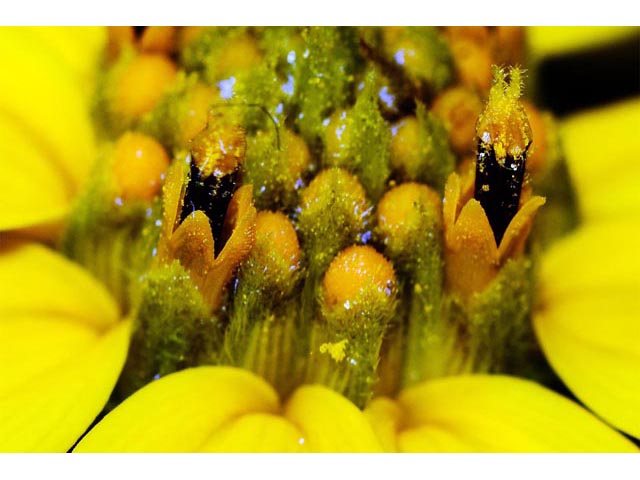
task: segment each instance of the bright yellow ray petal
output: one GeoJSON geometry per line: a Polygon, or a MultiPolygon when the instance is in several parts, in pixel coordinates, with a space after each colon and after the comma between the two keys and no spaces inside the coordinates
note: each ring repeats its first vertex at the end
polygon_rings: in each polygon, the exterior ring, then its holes
{"type": "Polygon", "coordinates": [[[49,319],[42,314],[37,316],[26,314],[10,314],[10,318],[3,318],[0,325],[0,396],[6,396],[22,385],[31,382],[33,378],[44,375],[58,367],[62,368],[77,355],[82,353],[98,341],[99,335],[96,330],[84,324],[52,315],[49,319]]]}
{"type": "MultiPolygon", "coordinates": [[[[87,177],[94,159],[93,134],[86,95],[78,87],[74,74],[54,55],[43,41],[27,29],[13,28],[0,29],[0,56],[3,60],[3,67],[0,76],[0,113],[18,123],[28,132],[32,139],[46,151],[48,158],[60,168],[62,174],[67,176],[75,187],[81,185],[87,177]]],[[[0,162],[12,160],[0,156],[0,162]]]]}
{"type": "Polygon", "coordinates": [[[264,381],[250,372],[230,367],[197,367],[169,375],[148,385],[135,393],[116,408],[85,436],[74,451],[81,452],[191,452],[206,448],[209,440],[219,429],[240,416],[250,413],[275,413],[278,409],[278,398],[273,389],[264,381]]]}
{"type": "Polygon", "coordinates": [[[566,54],[582,49],[597,47],[615,42],[626,37],[637,35],[637,27],[582,26],[578,27],[569,26],[561,27],[539,26],[533,26],[526,29],[529,52],[534,58],[566,54]]]}
{"type": "Polygon", "coordinates": [[[319,452],[379,452],[383,449],[363,413],[349,401],[337,393],[325,387],[317,385],[299,387],[286,404],[284,416],[294,424],[302,433],[305,447],[310,451],[319,452]]]}
{"type": "Polygon", "coordinates": [[[42,223],[62,218],[70,205],[71,188],[59,170],[49,158],[46,151],[39,148],[28,134],[0,111],[0,231],[19,228],[42,223]]]}
{"type": "MultiPolygon", "coordinates": [[[[86,339],[84,349],[47,372],[33,376],[29,382],[20,384],[10,391],[3,391],[0,395],[0,451],[35,452],[59,452],[68,450],[91,423],[106,403],[119,375],[125,360],[129,342],[131,321],[119,324],[97,339],[86,339]]],[[[67,344],[78,348],[79,338],[70,339],[70,335],[55,334],[54,342],[64,335],[67,344]]],[[[22,336],[33,333],[24,326],[22,336]]],[[[59,353],[60,345],[56,345],[53,353],[59,353]]],[[[38,354],[41,359],[46,350],[38,354]]]]}
{"type": "Polygon", "coordinates": [[[118,307],[113,299],[101,285],[84,269],[39,244],[4,244],[0,250],[0,287],[2,291],[0,298],[0,319],[9,319],[14,315],[23,316],[27,314],[34,318],[60,319],[64,321],[71,321],[91,327],[99,332],[115,325],[119,317],[118,307]]]}
{"type": "Polygon", "coordinates": [[[289,453],[302,451],[301,434],[292,424],[282,417],[271,414],[258,413],[245,415],[218,429],[200,450],[207,452],[230,452],[263,453],[268,452],[281,453],[289,453]]]}
{"type": "Polygon", "coordinates": [[[566,300],[568,295],[580,298],[591,295],[604,293],[614,293],[624,290],[637,293],[640,286],[638,274],[640,270],[640,258],[637,254],[637,249],[640,238],[640,224],[632,221],[614,221],[603,224],[594,224],[584,226],[546,253],[539,270],[539,285],[541,302],[548,303],[566,300]]]}
{"type": "Polygon", "coordinates": [[[374,430],[383,447],[386,452],[393,452],[397,451],[397,433],[401,425],[402,417],[402,412],[396,403],[389,398],[379,397],[372,400],[365,410],[364,413],[374,430]]]}
{"type": "Polygon", "coordinates": [[[610,106],[578,114],[564,121],[561,126],[561,136],[572,180],[578,194],[581,210],[587,220],[597,220],[628,217],[632,215],[637,219],[640,215],[640,97],[610,106]]]}
{"type": "Polygon", "coordinates": [[[52,52],[60,58],[76,76],[79,87],[83,87],[82,93],[88,95],[92,93],[90,86],[97,71],[97,65],[99,57],[106,45],[107,37],[106,27],[41,27],[18,27],[27,29],[34,35],[43,40],[52,52]]]}
{"type": "Polygon", "coordinates": [[[555,245],[546,255],[541,266],[539,282],[541,287],[538,311],[534,317],[534,327],[544,351],[554,369],[576,396],[595,412],[622,430],[640,439],[640,323],[637,318],[640,307],[640,258],[637,252],[640,239],[640,226],[634,222],[619,222],[585,227],[555,245]]]}
{"type": "Polygon", "coordinates": [[[404,414],[404,427],[398,438],[399,449],[427,451],[450,451],[515,452],[537,452],[638,451],[633,444],[581,407],[565,398],[530,381],[508,376],[475,375],[443,378],[427,382],[402,392],[397,400],[404,414]]]}
{"type": "Polygon", "coordinates": [[[85,430],[104,406],[115,384],[124,362],[129,344],[130,322],[118,322],[118,308],[102,286],[78,266],[40,245],[10,243],[0,247],[0,379],[0,451],[67,451],[85,430]]]}
{"type": "Polygon", "coordinates": [[[464,437],[448,429],[448,427],[442,427],[435,425],[413,428],[399,433],[397,440],[399,451],[405,453],[437,452],[456,453],[465,453],[486,451],[475,442],[464,437]]]}

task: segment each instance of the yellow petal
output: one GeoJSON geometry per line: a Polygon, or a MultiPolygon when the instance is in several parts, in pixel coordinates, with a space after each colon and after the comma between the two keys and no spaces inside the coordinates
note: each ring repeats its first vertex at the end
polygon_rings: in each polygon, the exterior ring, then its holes
{"type": "Polygon", "coordinates": [[[569,53],[583,49],[600,47],[605,44],[610,44],[625,38],[637,35],[637,27],[609,27],[597,26],[563,27],[533,26],[526,29],[528,47],[530,55],[537,58],[569,53]]]}
{"type": "Polygon", "coordinates": [[[129,343],[130,322],[117,323],[117,307],[101,285],[79,267],[44,247],[36,244],[6,244],[0,250],[0,288],[3,293],[0,297],[0,451],[66,451],[87,428],[106,403],[124,363],[129,343]]]}
{"type": "MultiPolygon", "coordinates": [[[[0,76],[0,112],[27,132],[33,142],[46,152],[48,158],[75,187],[81,185],[87,177],[94,159],[93,131],[90,119],[88,102],[78,85],[73,73],[59,58],[53,55],[45,43],[28,29],[18,28],[0,28],[0,56],[3,60],[3,67],[0,76]]],[[[0,162],[14,161],[10,158],[0,157],[0,162]]],[[[4,188],[4,183],[12,180],[3,178],[0,188],[4,188]]]]}
{"type": "Polygon", "coordinates": [[[393,452],[397,451],[396,437],[401,425],[402,417],[402,413],[397,403],[388,398],[383,397],[379,397],[373,399],[364,411],[365,415],[375,432],[383,447],[385,452],[393,452]]]}
{"type": "Polygon", "coordinates": [[[596,413],[621,430],[640,438],[640,325],[637,318],[640,307],[640,260],[637,250],[640,239],[640,227],[635,221],[597,224],[585,227],[553,246],[543,259],[539,279],[540,289],[538,310],[534,317],[535,332],[551,365],[575,395],[596,413]]]}
{"type": "Polygon", "coordinates": [[[579,299],[602,293],[609,294],[625,290],[631,293],[637,293],[640,285],[638,274],[640,267],[640,258],[637,254],[637,249],[640,238],[640,224],[632,221],[614,221],[604,224],[596,224],[586,225],[562,241],[547,252],[540,267],[538,284],[542,303],[548,304],[564,300],[569,296],[579,299]]]}
{"type": "Polygon", "coordinates": [[[61,256],[38,244],[14,244],[3,245],[0,249],[0,284],[2,291],[0,298],[0,318],[9,320],[13,315],[59,319],[63,321],[71,321],[91,328],[99,333],[115,325],[119,317],[118,307],[113,299],[102,286],[98,284],[88,272],[61,256]]]}
{"type": "MultiPolygon", "coordinates": [[[[49,353],[60,356],[60,362],[46,361],[51,368],[35,374],[32,367],[26,366],[31,378],[0,392],[0,451],[33,452],[63,452],[68,450],[89,426],[106,403],[121,371],[128,349],[131,321],[122,322],[99,337],[92,337],[85,332],[77,332],[63,321],[57,319],[38,322],[28,322],[20,329],[13,325],[11,338],[2,337],[0,348],[4,349],[6,343],[19,342],[23,345],[27,344],[35,330],[43,328],[43,332],[37,335],[41,339],[45,327],[51,335],[54,345],[50,351],[46,341],[36,358],[42,359],[49,353]],[[74,354],[61,353],[64,344],[75,349],[74,354]],[[57,329],[51,326],[43,327],[48,322],[57,322],[57,329]]],[[[13,358],[12,366],[19,371],[23,368],[18,359],[13,358]]]]}
{"type": "Polygon", "coordinates": [[[40,27],[24,27],[44,42],[53,54],[58,56],[65,65],[73,72],[77,79],[78,86],[83,88],[82,93],[89,96],[93,93],[91,87],[93,78],[97,72],[98,61],[106,45],[107,37],[106,27],[40,27]]]}
{"type": "Polygon", "coordinates": [[[201,449],[201,451],[214,452],[242,452],[249,453],[280,452],[289,453],[301,451],[303,446],[301,433],[289,422],[282,417],[271,414],[258,413],[245,415],[218,429],[210,438],[201,449]]]}
{"type": "Polygon", "coordinates": [[[301,430],[305,446],[309,451],[320,452],[382,452],[382,447],[373,430],[363,413],[353,404],[337,393],[325,387],[317,385],[299,387],[286,404],[284,416],[301,430]]]}
{"type": "Polygon", "coordinates": [[[448,453],[452,452],[461,453],[465,453],[483,451],[491,451],[493,450],[479,448],[476,442],[463,437],[448,429],[437,425],[427,426],[414,428],[401,433],[398,438],[399,450],[404,453],[437,452],[443,452],[448,453]]]}
{"type": "Polygon", "coordinates": [[[640,215],[640,97],[603,108],[593,110],[573,116],[562,123],[560,133],[572,180],[577,192],[582,214],[588,220],[604,220],[633,216],[637,219],[640,215]]]}
{"type": "Polygon", "coordinates": [[[427,382],[402,392],[397,400],[404,415],[404,429],[398,434],[398,446],[401,451],[533,452],[638,451],[633,444],[578,405],[563,397],[530,381],[506,376],[475,375],[443,378],[427,382]]]}
{"type": "Polygon", "coordinates": [[[40,224],[62,218],[70,207],[72,187],[49,157],[47,151],[36,144],[28,133],[0,110],[0,231],[40,224]]]}
{"type": "MultiPolygon", "coordinates": [[[[250,372],[230,367],[198,367],[172,374],[153,382],[132,395],[109,414],[83,438],[74,451],[81,452],[191,452],[223,445],[225,433],[219,429],[229,429],[228,424],[245,414],[254,413],[275,414],[279,408],[277,395],[269,385],[250,372]]],[[[234,449],[243,449],[243,437],[247,442],[248,447],[256,440],[243,436],[247,425],[240,424],[236,432],[226,431],[227,439],[234,449]]],[[[272,430],[280,441],[286,442],[286,432],[276,426],[272,430]]],[[[253,419],[254,425],[261,421],[253,419]]]]}

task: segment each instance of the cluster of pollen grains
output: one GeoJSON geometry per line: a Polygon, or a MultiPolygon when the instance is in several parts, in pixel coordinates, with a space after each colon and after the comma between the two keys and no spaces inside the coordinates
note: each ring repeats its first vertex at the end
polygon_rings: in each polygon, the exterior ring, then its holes
{"type": "Polygon", "coordinates": [[[491,88],[486,108],[479,118],[476,129],[476,135],[483,146],[490,146],[494,149],[497,161],[502,165],[508,156],[518,159],[526,152],[532,140],[531,131],[524,108],[520,100],[523,86],[522,71],[518,68],[513,68],[509,70],[507,82],[507,73],[496,68],[494,84],[491,88]]]}

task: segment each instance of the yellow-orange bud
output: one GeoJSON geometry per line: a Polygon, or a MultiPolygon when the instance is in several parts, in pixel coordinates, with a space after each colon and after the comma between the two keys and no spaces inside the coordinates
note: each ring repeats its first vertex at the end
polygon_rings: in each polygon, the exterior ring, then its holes
{"type": "Polygon", "coordinates": [[[282,212],[261,211],[256,215],[255,235],[256,241],[252,256],[260,261],[264,266],[266,270],[283,270],[282,272],[278,271],[277,274],[290,272],[298,268],[300,257],[300,249],[298,239],[294,227],[286,216],[282,212]]]}
{"type": "Polygon", "coordinates": [[[215,79],[223,79],[235,74],[242,72],[259,65],[262,61],[262,56],[254,39],[247,34],[243,34],[233,38],[230,38],[226,46],[215,57],[211,66],[211,77],[215,79]]]}
{"type": "Polygon", "coordinates": [[[450,45],[454,58],[459,77],[462,84],[475,89],[483,93],[488,91],[491,85],[492,75],[491,71],[492,59],[489,43],[480,44],[466,39],[460,39],[451,42],[450,45]]]}
{"type": "Polygon", "coordinates": [[[184,144],[195,137],[198,133],[205,129],[211,104],[215,96],[214,90],[210,87],[198,81],[193,87],[187,95],[184,117],[181,119],[180,130],[180,141],[184,144]]]}
{"type": "Polygon", "coordinates": [[[489,29],[485,26],[449,26],[445,28],[446,34],[450,41],[454,41],[463,39],[469,41],[479,44],[483,44],[489,41],[489,29]]]}
{"type": "Polygon", "coordinates": [[[515,65],[522,64],[524,60],[525,40],[525,29],[521,26],[496,26],[493,35],[493,51],[496,65],[515,65]]]}
{"type": "Polygon", "coordinates": [[[285,146],[289,172],[289,178],[296,179],[301,178],[304,172],[308,170],[310,163],[310,154],[309,149],[305,141],[299,136],[287,129],[283,132],[284,134],[285,146]]]}
{"type": "Polygon", "coordinates": [[[388,191],[380,201],[377,208],[378,231],[390,254],[394,257],[408,252],[424,235],[433,234],[434,226],[440,223],[441,213],[441,203],[440,196],[433,190],[425,185],[412,182],[402,184],[388,191]]]}
{"type": "Polygon", "coordinates": [[[313,179],[307,188],[303,191],[301,196],[303,209],[313,208],[314,204],[331,201],[331,196],[336,185],[339,185],[344,192],[348,192],[349,198],[341,198],[340,200],[348,201],[352,208],[352,212],[356,218],[360,218],[364,213],[367,208],[367,203],[366,194],[358,179],[353,175],[342,169],[336,168],[330,168],[322,171],[313,179]]]}
{"type": "Polygon", "coordinates": [[[113,161],[113,172],[119,193],[123,200],[141,200],[150,201],[157,195],[161,187],[162,178],[169,164],[169,158],[163,147],[153,138],[137,132],[127,132],[120,137],[115,146],[113,161]]]}
{"type": "Polygon", "coordinates": [[[414,116],[404,118],[404,119],[394,126],[394,133],[391,140],[390,162],[394,170],[404,172],[413,172],[420,163],[420,139],[419,141],[420,130],[418,120],[414,116]]]}
{"type": "Polygon", "coordinates": [[[368,311],[372,313],[388,309],[394,300],[396,291],[396,279],[393,266],[385,257],[370,246],[351,246],[339,253],[333,260],[328,268],[323,281],[323,311],[329,314],[329,322],[333,319],[339,321],[345,317],[339,313],[352,310],[355,312],[368,311]]]}
{"type": "Polygon", "coordinates": [[[176,27],[170,26],[150,26],[145,28],[140,39],[140,49],[145,52],[161,53],[168,54],[174,50],[176,43],[176,27]]]}
{"type": "Polygon", "coordinates": [[[139,117],[152,110],[165,93],[175,79],[176,73],[176,66],[166,56],[153,54],[146,54],[137,56],[116,79],[113,92],[112,108],[115,113],[130,117],[139,117]]]}
{"type": "Polygon", "coordinates": [[[456,153],[460,155],[467,153],[475,153],[476,145],[475,133],[477,119],[481,112],[483,106],[480,97],[471,89],[464,87],[453,87],[446,90],[435,99],[432,109],[433,113],[443,120],[445,126],[449,134],[449,138],[451,146],[456,153]]]}

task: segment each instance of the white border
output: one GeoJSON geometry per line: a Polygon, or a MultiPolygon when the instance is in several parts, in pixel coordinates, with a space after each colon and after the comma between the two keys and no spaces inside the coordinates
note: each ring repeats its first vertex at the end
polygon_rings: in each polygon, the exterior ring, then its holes
{"type": "Polygon", "coordinates": [[[81,454],[77,455],[0,455],[0,467],[5,478],[18,479],[27,478],[113,480],[113,478],[158,479],[217,479],[234,478],[292,480],[382,479],[387,480],[435,479],[513,480],[532,480],[564,478],[596,479],[621,477],[640,471],[640,455],[624,454],[600,454],[596,455],[576,454],[565,455],[547,454],[477,454],[365,455],[318,455],[310,454],[298,455],[222,454],[120,455],[81,454]]]}
{"type": "Polygon", "coordinates": [[[633,3],[626,0],[582,0],[578,3],[553,0],[537,0],[528,2],[520,0],[348,0],[205,0],[153,1],[109,0],[105,1],[57,0],[22,0],[5,2],[0,20],[3,25],[35,24],[54,25],[120,25],[124,24],[169,25],[211,24],[216,25],[389,25],[454,25],[477,24],[504,25],[602,25],[628,24],[639,18],[632,8],[633,3]]]}

